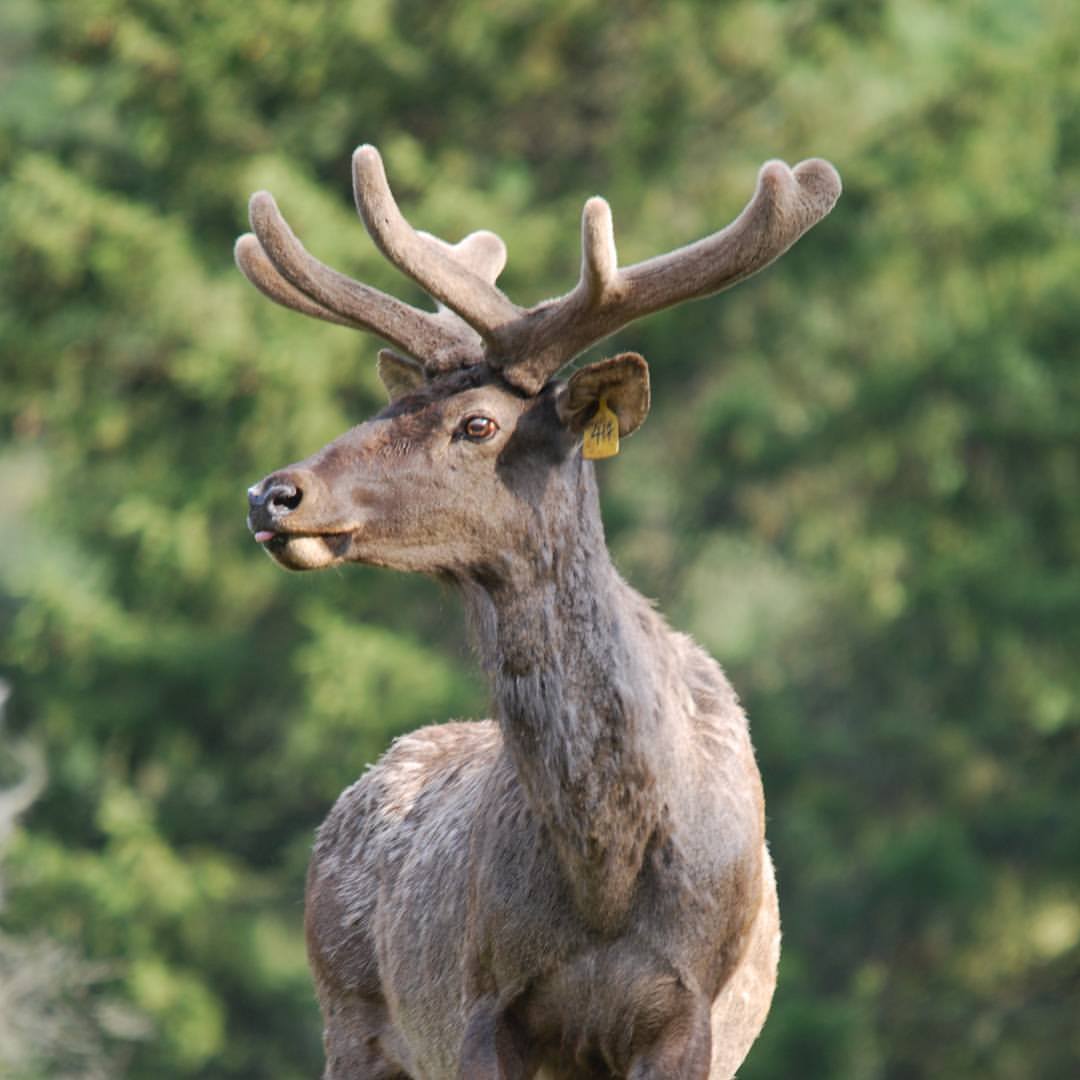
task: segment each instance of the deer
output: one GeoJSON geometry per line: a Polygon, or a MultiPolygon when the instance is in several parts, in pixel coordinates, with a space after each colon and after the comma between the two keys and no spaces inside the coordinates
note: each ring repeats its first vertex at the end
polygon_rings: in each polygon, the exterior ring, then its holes
{"type": "Polygon", "coordinates": [[[720,666],[620,576],[605,545],[595,465],[642,425],[650,406],[649,369],[640,354],[622,353],[558,375],[579,354],[642,316],[725,289],[767,266],[832,209],[842,189],[837,171],[823,159],[763,164],[752,199],[729,226],[677,250],[619,268],[610,206],[598,195],[583,206],[580,280],[566,295],[522,309],[497,286],[507,248],[492,231],[473,232],[455,245],[413,228],[398,209],[378,150],[364,144],[351,160],[356,208],[378,250],[435,301],[435,311],[422,310],[333,270],[304,249],[268,192],[255,192],[235,254],[240,269],[261,292],[285,308],[383,338],[377,369],[390,398],[387,407],[304,460],[271,473],[248,490],[248,525],[254,540],[282,568],[299,571],[360,563],[429,575],[460,593],[475,653],[491,690],[492,719],[434,724],[400,737],[338,800],[317,832],[304,893],[308,959],[324,1022],[325,1080],[461,1080],[731,1078],[763,1027],[778,975],[780,928],[775,877],[765,839],[763,790],[744,711],[720,666]]]}

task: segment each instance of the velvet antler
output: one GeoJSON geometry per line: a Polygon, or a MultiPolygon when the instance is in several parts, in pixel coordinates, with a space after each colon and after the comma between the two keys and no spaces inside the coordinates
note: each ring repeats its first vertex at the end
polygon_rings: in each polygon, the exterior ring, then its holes
{"type": "Polygon", "coordinates": [[[361,146],[353,156],[354,195],[359,212],[379,251],[445,307],[437,313],[425,312],[338,273],[311,256],[295,237],[269,194],[260,191],[251,199],[250,216],[253,231],[237,241],[236,258],[241,270],[264,293],[285,306],[328,321],[372,331],[421,362],[430,375],[482,362],[502,368],[505,378],[527,393],[536,393],[567,361],[636,319],[680,302],[720,292],[767,266],[832,209],[841,191],[840,177],[828,162],[812,158],[792,168],[777,160],[763,165],[752,200],[731,224],[702,240],[622,269],[618,268],[610,207],[600,196],[587,200],[582,216],[582,270],[573,291],[525,310],[512,302],[494,284],[505,263],[505,246],[493,232],[477,232],[453,246],[412,228],[402,215],[390,191],[381,158],[373,146],[361,146]]]}

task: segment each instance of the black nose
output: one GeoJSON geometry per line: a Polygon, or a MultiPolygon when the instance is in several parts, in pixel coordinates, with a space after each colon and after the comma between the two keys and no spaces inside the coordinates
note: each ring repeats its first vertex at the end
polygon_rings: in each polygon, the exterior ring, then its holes
{"type": "Polygon", "coordinates": [[[249,504],[254,509],[264,508],[275,518],[284,517],[296,510],[303,500],[303,491],[297,483],[283,477],[277,477],[248,489],[249,504]]]}

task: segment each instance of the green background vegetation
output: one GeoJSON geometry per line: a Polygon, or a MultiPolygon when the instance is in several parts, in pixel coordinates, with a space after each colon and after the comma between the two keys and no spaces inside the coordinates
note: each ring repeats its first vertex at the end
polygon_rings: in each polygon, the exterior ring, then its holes
{"type": "Polygon", "coordinates": [[[17,779],[16,740],[44,752],[49,784],[7,844],[0,963],[0,1073],[18,1078],[313,1078],[320,1068],[319,1024],[301,951],[301,887],[311,833],[333,799],[397,733],[445,716],[482,715],[486,707],[453,595],[428,582],[365,569],[290,577],[257,552],[244,526],[244,488],[271,469],[305,455],[380,406],[372,339],[279,310],[244,283],[230,259],[251,190],[269,187],[310,249],[329,263],[405,298],[420,299],[373,251],[349,203],[349,154],[360,141],[379,144],[399,199],[413,223],[452,239],[489,226],[510,246],[503,288],[523,304],[564,291],[577,278],[579,208],[593,191],[610,198],[623,262],[669,249],[727,223],[747,200],[763,159],[828,156],[847,184],[837,211],[773,268],[727,295],[650,318],[606,346],[642,350],[653,365],[655,412],[617,460],[601,466],[610,545],[627,576],[721,659],[748,706],[764,775],[787,934],[774,1014],[740,1077],[875,1080],[935,1077],[1025,1080],[1074,1076],[1080,1052],[1080,14],[1073,0],[682,0],[607,4],[594,0],[4,0],[0,13],[0,676],[11,686],[0,787],[17,779]]]}

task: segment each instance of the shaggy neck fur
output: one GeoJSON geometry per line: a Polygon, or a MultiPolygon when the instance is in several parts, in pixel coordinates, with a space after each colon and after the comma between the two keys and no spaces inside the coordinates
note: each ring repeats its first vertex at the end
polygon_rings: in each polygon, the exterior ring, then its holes
{"type": "Polygon", "coordinates": [[[505,744],[530,806],[545,827],[581,916],[599,932],[617,932],[628,912],[647,849],[664,838],[668,810],[664,793],[674,773],[666,756],[672,741],[665,729],[675,721],[665,713],[665,703],[680,698],[671,676],[675,658],[666,624],[616,573],[605,546],[592,465],[580,464],[572,497],[541,509],[545,527],[535,529],[533,549],[463,583],[466,605],[481,659],[490,680],[505,744]]]}

